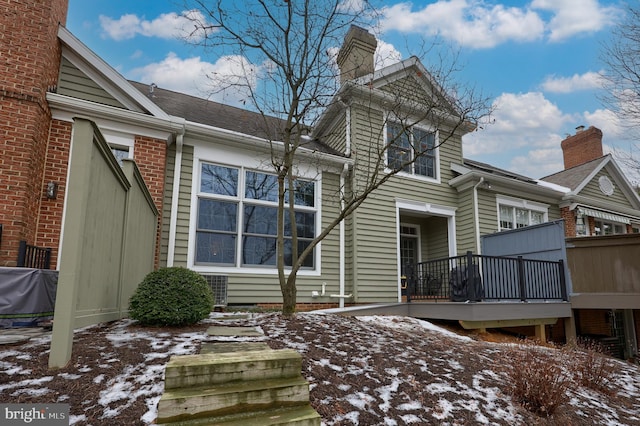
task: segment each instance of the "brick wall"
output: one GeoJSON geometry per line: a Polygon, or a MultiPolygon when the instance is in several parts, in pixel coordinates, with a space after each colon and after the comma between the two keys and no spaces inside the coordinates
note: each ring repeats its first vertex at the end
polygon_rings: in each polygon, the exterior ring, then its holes
{"type": "Polygon", "coordinates": [[[611,336],[612,332],[611,327],[611,320],[609,315],[610,311],[605,309],[589,309],[585,310],[575,310],[577,330],[578,334],[587,334],[596,335],[611,336]]]}
{"type": "Polygon", "coordinates": [[[3,227],[0,249],[0,266],[12,266],[16,264],[19,239],[24,239],[31,244],[35,242],[38,212],[44,197],[43,177],[46,151],[46,142],[51,120],[51,116],[46,100],[46,92],[56,84],[61,52],[57,38],[58,22],[65,23],[68,0],[26,0],[20,1],[0,0],[0,70],[4,73],[0,77],[0,223],[3,227]]]}
{"type": "Polygon", "coordinates": [[[569,207],[561,207],[561,218],[564,219],[565,237],[576,237],[576,225],[575,212],[569,209],[569,207]]]}
{"type": "Polygon", "coordinates": [[[167,143],[163,140],[136,135],[134,145],[134,159],[149,190],[159,213],[157,231],[155,257],[155,264],[157,268],[160,260],[162,220],[162,207],[164,191],[165,174],[167,150],[167,143]]]}
{"type": "Polygon", "coordinates": [[[70,149],[72,123],[53,119],[49,135],[44,176],[44,187],[49,182],[54,182],[58,185],[56,199],[43,198],[40,205],[35,245],[52,249],[51,265],[53,270],[56,266],[61,233],[64,199],[66,194],[67,172],[70,149]]]}
{"type": "Polygon", "coordinates": [[[565,169],[580,165],[603,156],[602,141],[602,131],[592,126],[585,130],[578,130],[576,134],[568,137],[561,142],[563,153],[564,163],[565,169]]]}

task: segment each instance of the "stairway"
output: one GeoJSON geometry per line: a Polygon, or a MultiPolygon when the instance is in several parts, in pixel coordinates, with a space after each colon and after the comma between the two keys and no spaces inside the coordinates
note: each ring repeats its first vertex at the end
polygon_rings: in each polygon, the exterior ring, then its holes
{"type": "Polygon", "coordinates": [[[217,425],[281,425],[320,426],[320,415],[309,405],[309,385],[301,375],[302,360],[300,354],[291,349],[271,350],[265,344],[263,348],[254,346],[243,348],[241,343],[230,347],[222,345],[216,350],[215,345],[205,353],[172,357],[165,368],[165,391],[158,404],[158,415],[156,423],[174,426],[217,425]]]}

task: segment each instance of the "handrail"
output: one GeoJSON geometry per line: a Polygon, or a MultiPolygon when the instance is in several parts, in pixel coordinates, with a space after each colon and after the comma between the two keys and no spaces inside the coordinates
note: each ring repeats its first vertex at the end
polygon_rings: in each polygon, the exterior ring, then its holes
{"type": "Polygon", "coordinates": [[[459,302],[466,302],[510,300],[518,300],[524,302],[532,300],[568,300],[567,293],[564,262],[532,259],[526,259],[521,256],[516,257],[476,255],[469,251],[464,255],[437,259],[418,263],[413,267],[404,267],[407,272],[407,300],[447,300],[459,302]]]}

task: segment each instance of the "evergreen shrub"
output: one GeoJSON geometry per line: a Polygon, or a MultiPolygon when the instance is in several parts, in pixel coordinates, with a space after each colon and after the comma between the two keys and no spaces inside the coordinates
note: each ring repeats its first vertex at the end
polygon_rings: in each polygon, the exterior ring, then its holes
{"type": "Polygon", "coordinates": [[[179,326],[193,324],[207,317],[213,309],[214,303],[214,298],[211,290],[205,279],[197,273],[186,268],[178,267],[168,267],[149,273],[140,284],[130,299],[130,316],[144,325],[165,326],[179,326]]]}

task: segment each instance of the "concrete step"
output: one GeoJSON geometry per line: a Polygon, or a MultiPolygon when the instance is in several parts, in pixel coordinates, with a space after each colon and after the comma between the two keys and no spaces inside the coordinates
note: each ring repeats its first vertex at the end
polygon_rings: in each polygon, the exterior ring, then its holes
{"type": "Polygon", "coordinates": [[[216,425],[223,426],[250,426],[254,425],[267,426],[285,425],[296,426],[321,426],[321,418],[317,412],[308,404],[307,405],[248,412],[217,417],[206,417],[170,423],[170,426],[212,426],[216,425]]]}
{"type": "Polygon", "coordinates": [[[298,377],[261,380],[237,381],[220,384],[210,387],[175,389],[165,390],[158,404],[158,423],[182,421],[202,417],[211,417],[284,407],[298,406],[308,404],[309,400],[309,385],[298,371],[298,377]]]}
{"type": "Polygon", "coordinates": [[[270,348],[267,343],[261,342],[215,342],[213,343],[202,343],[200,351],[201,354],[212,353],[245,352],[250,351],[270,350],[270,348]]]}
{"type": "Polygon", "coordinates": [[[290,349],[284,349],[278,350],[266,349],[262,350],[222,353],[210,353],[172,357],[165,368],[165,390],[208,386],[237,381],[246,381],[293,377],[300,376],[302,361],[300,353],[290,349]]]}

